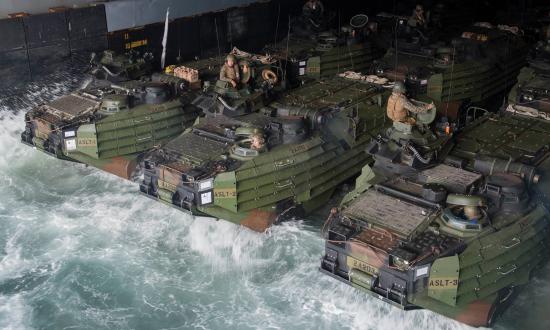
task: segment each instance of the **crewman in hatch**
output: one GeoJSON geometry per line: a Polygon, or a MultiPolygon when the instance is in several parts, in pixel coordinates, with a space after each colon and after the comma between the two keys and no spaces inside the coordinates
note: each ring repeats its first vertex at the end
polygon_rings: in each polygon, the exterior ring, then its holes
{"type": "Polygon", "coordinates": [[[265,143],[265,139],[262,133],[256,132],[258,133],[254,133],[251,137],[251,149],[256,150],[260,152],[265,151],[266,147],[265,143]]]}
{"type": "Polygon", "coordinates": [[[230,53],[226,58],[226,61],[222,67],[221,66],[219,80],[229,83],[233,88],[237,88],[240,81],[240,76],[239,67],[236,61],[236,57],[230,53]]]}
{"type": "Polygon", "coordinates": [[[319,0],[307,0],[302,9],[302,16],[308,24],[310,29],[320,29],[323,22],[324,14],[324,7],[323,3],[319,0]]]}
{"type": "Polygon", "coordinates": [[[324,14],[324,6],[320,0],[307,0],[303,7],[302,12],[305,17],[313,19],[315,21],[319,20],[324,14]]]}
{"type": "Polygon", "coordinates": [[[395,84],[393,88],[392,94],[389,98],[387,104],[387,116],[394,122],[398,122],[412,125],[416,125],[416,120],[409,113],[423,113],[429,111],[435,107],[433,103],[429,104],[415,104],[405,96],[406,89],[403,83],[398,81],[395,84]]]}
{"type": "Polygon", "coordinates": [[[418,4],[413,11],[408,23],[412,26],[415,27],[422,28],[426,27],[427,22],[426,17],[424,13],[424,9],[422,5],[418,4]]]}

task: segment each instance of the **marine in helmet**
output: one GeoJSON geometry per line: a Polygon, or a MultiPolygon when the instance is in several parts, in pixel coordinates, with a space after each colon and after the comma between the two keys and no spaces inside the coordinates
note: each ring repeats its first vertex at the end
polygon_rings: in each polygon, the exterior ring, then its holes
{"type": "Polygon", "coordinates": [[[254,133],[251,137],[251,148],[254,150],[261,151],[265,150],[266,146],[265,145],[265,139],[262,133],[256,132],[258,133],[254,133]]]}
{"type": "Polygon", "coordinates": [[[422,5],[418,4],[417,4],[409,20],[409,25],[416,27],[425,27],[427,23],[427,21],[424,13],[424,9],[422,5]]]}
{"type": "Polygon", "coordinates": [[[322,17],[324,13],[324,6],[320,0],[307,0],[302,9],[302,12],[305,17],[313,19],[316,21],[322,17]]]}
{"type": "Polygon", "coordinates": [[[240,83],[244,86],[242,87],[247,87],[252,81],[252,73],[250,65],[251,64],[247,61],[244,60],[239,63],[240,69],[240,83]]]}
{"type": "Polygon", "coordinates": [[[416,123],[416,120],[410,116],[410,113],[421,113],[426,112],[434,108],[434,104],[416,104],[409,100],[406,96],[406,88],[402,82],[396,82],[393,88],[392,94],[389,98],[387,104],[387,115],[392,121],[397,122],[413,125],[416,123]]]}
{"type": "Polygon", "coordinates": [[[237,88],[237,86],[240,81],[240,76],[239,67],[236,61],[236,57],[231,54],[226,57],[225,64],[221,67],[219,80],[229,83],[233,88],[237,88]]]}

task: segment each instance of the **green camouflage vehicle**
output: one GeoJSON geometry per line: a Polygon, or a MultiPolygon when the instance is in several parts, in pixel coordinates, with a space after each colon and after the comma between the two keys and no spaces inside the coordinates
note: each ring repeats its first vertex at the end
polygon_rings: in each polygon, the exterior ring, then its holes
{"type": "MultiPolygon", "coordinates": [[[[133,180],[141,175],[140,163],[145,152],[158,147],[177,136],[193,124],[202,111],[191,103],[202,91],[202,87],[216,81],[219,74],[219,66],[224,59],[217,57],[193,61],[179,67],[172,66],[167,72],[153,74],[147,82],[143,76],[141,81],[125,81],[115,85],[101,80],[96,86],[77,91],[36,108],[26,114],[26,127],[21,136],[23,142],[60,159],[83,163],[127,179],[133,180]],[[174,73],[179,68],[180,76],[174,73]]],[[[264,81],[267,70],[270,78],[282,76],[280,63],[274,60],[266,60],[265,64],[245,52],[245,56],[237,57],[241,66],[248,66],[251,70],[242,79],[249,79],[251,84],[264,81]]]]}
{"type": "Polygon", "coordinates": [[[524,67],[521,71],[518,77],[518,82],[511,90],[508,97],[508,104],[505,111],[531,117],[550,120],[550,75],[540,72],[538,72],[531,67],[524,67]]]}
{"type": "Polygon", "coordinates": [[[350,20],[349,24],[343,27],[338,31],[331,30],[303,35],[293,34],[276,45],[266,46],[265,51],[277,58],[287,60],[291,67],[291,74],[303,78],[319,79],[329,77],[350,70],[361,72],[369,70],[374,60],[380,58],[385,54],[386,48],[368,33],[368,17],[364,15],[356,15],[350,20]]]}
{"type": "Polygon", "coordinates": [[[145,174],[140,189],[145,195],[192,214],[227,220],[261,232],[274,223],[310,212],[327,201],[338,185],[358,174],[369,158],[364,151],[373,134],[386,124],[384,102],[386,92],[376,86],[332,77],[309,83],[279,96],[271,94],[278,100],[267,105],[265,95],[273,92],[272,87],[236,90],[216,84],[215,91],[197,98],[193,103],[205,113],[205,118],[199,118],[193,127],[146,157],[144,162],[145,174]]]}
{"type": "Polygon", "coordinates": [[[90,62],[90,68],[89,73],[95,78],[114,82],[118,82],[132,80],[137,80],[142,77],[150,75],[153,71],[152,62],[153,57],[151,53],[145,53],[143,56],[133,50],[131,50],[124,54],[117,54],[111,50],[105,50],[99,59],[93,52],[90,62]]]}
{"type": "MultiPolygon", "coordinates": [[[[547,36],[545,40],[539,41],[532,50],[529,57],[529,63],[530,67],[534,69],[538,73],[543,74],[547,76],[550,75],[550,38],[547,36]]],[[[545,28],[548,29],[548,27],[545,28]]]]}
{"type": "Polygon", "coordinates": [[[518,111],[505,111],[498,114],[488,114],[470,123],[466,127],[457,137],[457,143],[450,153],[449,159],[455,158],[465,160],[464,165],[467,169],[481,171],[483,166],[483,173],[502,172],[513,171],[522,177],[528,184],[537,183],[529,186],[536,192],[535,196],[550,208],[550,122],[547,116],[541,115],[535,116],[531,113],[526,114],[518,111]]]}
{"type": "Polygon", "coordinates": [[[397,307],[407,310],[425,308],[472,326],[490,326],[521,288],[528,283],[533,271],[545,263],[550,255],[548,247],[550,243],[550,179],[550,122],[507,113],[483,115],[456,135],[435,134],[425,127],[411,129],[398,124],[368,147],[368,152],[376,159],[373,167],[366,166],[357,181],[355,190],[346,196],[339,209],[333,209],[323,229],[327,247],[319,269],[324,273],[397,307]]]}
{"type": "Polygon", "coordinates": [[[140,159],[144,152],[157,146],[180,134],[184,129],[192,125],[200,111],[183,97],[174,97],[169,85],[161,83],[130,81],[118,85],[80,90],[40,106],[28,112],[25,117],[26,125],[21,137],[23,142],[60,159],[84,163],[130,180],[134,175],[140,159]]]}
{"type": "Polygon", "coordinates": [[[469,106],[485,106],[495,103],[501,104],[506,94],[515,83],[520,70],[526,63],[528,48],[521,36],[505,30],[474,25],[463,32],[459,38],[454,38],[450,43],[440,42],[425,43],[417,38],[407,41],[399,41],[396,47],[390,49],[383,59],[375,64],[373,73],[391,80],[404,81],[411,96],[423,101],[434,101],[439,110],[440,114],[456,121],[469,106]]]}

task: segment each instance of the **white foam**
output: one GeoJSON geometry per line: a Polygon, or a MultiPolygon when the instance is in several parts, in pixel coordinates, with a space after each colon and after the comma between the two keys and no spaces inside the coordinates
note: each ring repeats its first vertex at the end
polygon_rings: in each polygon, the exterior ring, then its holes
{"type": "Polygon", "coordinates": [[[30,323],[32,312],[31,307],[26,304],[22,295],[16,295],[8,297],[0,295],[0,329],[11,330],[31,329],[30,323]]]}

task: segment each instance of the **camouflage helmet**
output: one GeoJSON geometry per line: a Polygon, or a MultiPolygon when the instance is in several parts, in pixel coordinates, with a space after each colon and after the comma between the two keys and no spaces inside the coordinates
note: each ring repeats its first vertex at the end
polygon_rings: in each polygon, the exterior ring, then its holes
{"type": "Polygon", "coordinates": [[[399,93],[404,94],[406,92],[406,88],[403,82],[399,81],[396,81],[394,85],[392,91],[396,93],[399,93]]]}
{"type": "Polygon", "coordinates": [[[235,62],[234,63],[236,62],[236,58],[235,55],[231,54],[229,54],[228,56],[227,54],[226,61],[226,62],[231,61],[235,62]]]}

